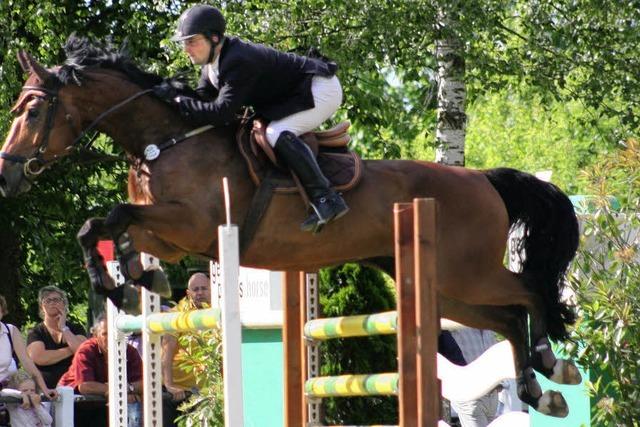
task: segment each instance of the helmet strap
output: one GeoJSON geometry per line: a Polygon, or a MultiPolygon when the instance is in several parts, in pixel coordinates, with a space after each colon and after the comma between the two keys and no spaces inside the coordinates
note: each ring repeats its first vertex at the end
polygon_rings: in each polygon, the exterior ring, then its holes
{"type": "Polygon", "coordinates": [[[210,43],[210,52],[207,63],[211,63],[213,60],[215,56],[215,51],[218,46],[222,43],[222,38],[220,35],[216,34],[210,34],[206,36],[210,43]],[[213,35],[217,35],[218,37],[218,41],[217,43],[213,41],[212,37],[213,35]]]}

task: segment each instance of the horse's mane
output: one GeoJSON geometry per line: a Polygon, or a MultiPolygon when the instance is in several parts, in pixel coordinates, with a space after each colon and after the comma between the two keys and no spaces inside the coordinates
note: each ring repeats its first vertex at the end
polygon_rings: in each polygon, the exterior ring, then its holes
{"type": "Polygon", "coordinates": [[[90,68],[102,68],[115,70],[123,73],[134,83],[145,89],[158,84],[162,81],[162,77],[140,69],[129,56],[125,43],[119,48],[115,47],[110,41],[101,42],[78,36],[74,33],[70,35],[64,46],[66,57],[65,64],[58,69],[57,77],[63,85],[73,83],[81,86],[82,80],[86,77],[82,70],[90,68]]]}

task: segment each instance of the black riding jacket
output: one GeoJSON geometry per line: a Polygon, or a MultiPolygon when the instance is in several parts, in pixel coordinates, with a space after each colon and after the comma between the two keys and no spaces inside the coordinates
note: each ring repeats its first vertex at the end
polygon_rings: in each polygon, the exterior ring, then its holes
{"type": "Polygon", "coordinates": [[[235,37],[224,38],[219,60],[218,91],[209,79],[206,66],[202,66],[200,82],[197,89],[200,99],[185,97],[180,97],[179,104],[181,112],[199,124],[221,125],[231,122],[243,106],[252,106],[256,113],[269,120],[276,120],[315,107],[311,91],[311,82],[314,75],[329,77],[335,74],[337,67],[335,63],[278,51],[264,45],[247,42],[235,37]]]}

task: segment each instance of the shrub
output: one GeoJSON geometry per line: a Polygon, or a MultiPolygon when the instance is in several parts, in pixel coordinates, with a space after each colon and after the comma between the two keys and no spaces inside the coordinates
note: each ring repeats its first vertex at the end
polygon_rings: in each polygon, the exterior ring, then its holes
{"type": "Polygon", "coordinates": [[[640,151],[634,141],[629,142],[626,150],[616,153],[589,171],[588,176],[597,200],[593,214],[583,218],[583,244],[575,260],[570,281],[576,295],[580,317],[572,337],[581,345],[569,345],[567,351],[583,365],[591,368],[589,388],[594,402],[592,406],[592,417],[594,425],[608,426],[612,425],[637,426],[640,419],[640,357],[640,272],[640,220],[636,209],[640,206],[640,151]],[[617,213],[607,201],[610,194],[615,194],[621,202],[622,209],[617,213]]]}

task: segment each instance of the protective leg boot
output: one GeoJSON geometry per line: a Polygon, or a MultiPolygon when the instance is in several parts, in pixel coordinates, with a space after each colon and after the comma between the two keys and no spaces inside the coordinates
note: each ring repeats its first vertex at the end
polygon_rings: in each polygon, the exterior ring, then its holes
{"type": "Polygon", "coordinates": [[[312,213],[301,225],[301,230],[317,232],[327,223],[340,217],[347,213],[349,209],[341,196],[331,188],[329,182],[320,169],[313,153],[308,146],[291,132],[286,131],[281,133],[274,147],[274,151],[282,162],[296,174],[309,197],[312,213]]]}

